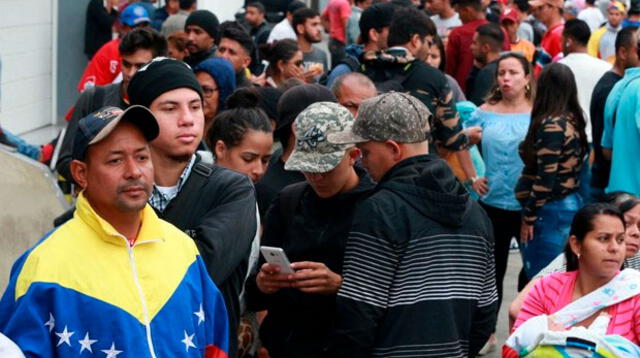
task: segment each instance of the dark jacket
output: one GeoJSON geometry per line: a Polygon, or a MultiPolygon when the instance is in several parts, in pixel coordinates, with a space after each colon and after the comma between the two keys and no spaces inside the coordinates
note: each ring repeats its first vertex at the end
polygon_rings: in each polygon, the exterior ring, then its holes
{"type": "Polygon", "coordinates": [[[444,74],[440,71],[415,58],[403,48],[393,48],[381,53],[365,52],[360,59],[360,71],[369,77],[374,83],[380,92],[396,91],[405,92],[417,98],[426,105],[433,115],[430,121],[432,135],[436,143],[450,150],[459,150],[468,147],[468,138],[462,131],[462,126],[455,108],[452,91],[444,74]]]}
{"type": "Polygon", "coordinates": [[[484,211],[468,194],[444,161],[432,155],[422,155],[407,159],[397,164],[383,177],[372,195],[358,206],[349,236],[344,260],[343,283],[338,295],[336,328],[330,351],[333,357],[405,357],[410,348],[412,357],[445,357],[474,357],[493,331],[497,310],[497,296],[494,267],[492,227],[484,211]]]}
{"type": "Polygon", "coordinates": [[[204,164],[199,155],[187,180],[176,197],[170,202],[163,212],[158,212],[159,217],[171,223],[189,235],[195,242],[211,277],[223,295],[229,316],[229,357],[234,357],[237,349],[237,328],[240,315],[239,297],[242,290],[247,272],[248,260],[252,242],[257,231],[255,194],[253,186],[247,177],[231,170],[214,165],[204,164]]]}
{"type": "Polygon", "coordinates": [[[254,42],[258,47],[267,43],[267,40],[271,31],[271,27],[270,27],[265,20],[262,24],[257,27],[252,27],[250,30],[250,35],[254,41],[254,42]]]}
{"type": "Polygon", "coordinates": [[[74,107],[72,116],[67,125],[65,134],[62,142],[58,160],[56,164],[56,169],[68,182],[73,182],[69,167],[72,159],[73,143],[78,126],[78,121],[93,112],[105,106],[115,106],[125,110],[129,105],[122,99],[120,91],[120,83],[103,86],[91,87],[82,92],[74,107]]]}
{"type": "MultiPolygon", "coordinates": [[[[360,179],[358,186],[348,192],[326,199],[319,198],[307,182],[293,184],[283,189],[274,201],[267,214],[261,245],[279,247],[283,248],[291,262],[310,261],[324,263],[329,269],[338,274],[342,274],[342,259],[354,209],[356,203],[373,189],[374,184],[364,170],[357,169],[360,179]]],[[[269,313],[263,322],[260,331],[261,340],[272,358],[289,357],[298,357],[311,358],[321,356],[334,325],[335,295],[325,295],[304,293],[296,289],[282,289],[271,295],[262,294],[256,287],[254,273],[247,282],[247,288],[249,308],[256,310],[268,309],[269,313]]],[[[265,262],[262,256],[258,268],[265,262]]]]}
{"type": "Polygon", "coordinates": [[[192,68],[196,66],[201,62],[209,58],[215,57],[216,50],[216,46],[214,46],[209,50],[201,51],[190,55],[184,58],[184,62],[188,64],[192,68]]]}
{"type": "Polygon", "coordinates": [[[97,51],[103,45],[112,39],[112,27],[118,16],[118,11],[112,10],[109,14],[105,8],[104,8],[102,0],[91,0],[88,5],[86,15],[84,52],[90,59],[97,51]]]}

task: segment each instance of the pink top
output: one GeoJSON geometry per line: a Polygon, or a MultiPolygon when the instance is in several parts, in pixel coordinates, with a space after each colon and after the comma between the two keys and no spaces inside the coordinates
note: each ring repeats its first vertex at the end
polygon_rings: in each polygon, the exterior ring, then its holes
{"type": "MultiPolygon", "coordinates": [[[[577,276],[577,271],[571,272],[555,273],[542,278],[536,283],[527,296],[519,313],[513,328],[513,332],[524,322],[533,317],[543,314],[551,315],[570,303],[574,289],[577,276]]],[[[607,334],[616,334],[626,338],[635,344],[639,344],[640,340],[640,295],[638,295],[608,308],[608,313],[611,317],[607,330],[607,334]]]]}

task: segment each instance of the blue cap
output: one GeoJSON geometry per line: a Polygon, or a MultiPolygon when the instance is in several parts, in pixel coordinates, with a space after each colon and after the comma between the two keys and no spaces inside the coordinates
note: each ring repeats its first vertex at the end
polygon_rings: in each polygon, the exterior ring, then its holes
{"type": "Polygon", "coordinates": [[[125,25],[130,27],[134,27],[142,23],[151,23],[148,12],[143,5],[137,4],[134,3],[126,7],[120,16],[120,21],[125,25]]]}
{"type": "Polygon", "coordinates": [[[139,128],[147,140],[151,141],[157,137],[159,133],[159,127],[156,119],[152,112],[146,107],[139,105],[133,105],[124,110],[117,107],[105,107],[81,119],[78,123],[78,128],[74,137],[72,159],[84,160],[87,149],[90,145],[97,143],[107,137],[116,127],[120,121],[125,120],[133,124],[139,128]]]}

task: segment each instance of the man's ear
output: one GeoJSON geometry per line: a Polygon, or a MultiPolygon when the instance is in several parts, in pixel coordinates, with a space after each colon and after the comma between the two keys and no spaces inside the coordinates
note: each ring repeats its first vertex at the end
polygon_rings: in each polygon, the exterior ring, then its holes
{"type": "Polygon", "coordinates": [[[350,160],[350,165],[353,166],[357,161],[357,160],[361,158],[361,152],[359,148],[355,147],[348,149],[348,153],[350,160]]]}
{"type": "Polygon", "coordinates": [[[73,160],[70,164],[70,168],[71,174],[74,180],[82,189],[86,189],[87,185],[87,166],[86,162],[84,162],[77,160],[73,160]]]}
{"type": "Polygon", "coordinates": [[[243,60],[243,68],[248,68],[252,61],[250,55],[247,55],[243,60]]]}
{"type": "Polygon", "coordinates": [[[373,28],[370,28],[368,32],[368,37],[370,41],[377,43],[379,37],[379,33],[373,28]]]}
{"type": "Polygon", "coordinates": [[[303,24],[298,24],[295,29],[296,35],[302,35],[304,33],[304,29],[305,25],[303,24]]]}
{"type": "Polygon", "coordinates": [[[398,162],[402,160],[403,153],[403,149],[402,148],[398,143],[392,140],[387,140],[385,143],[386,148],[390,151],[391,156],[395,162],[398,162]]]}

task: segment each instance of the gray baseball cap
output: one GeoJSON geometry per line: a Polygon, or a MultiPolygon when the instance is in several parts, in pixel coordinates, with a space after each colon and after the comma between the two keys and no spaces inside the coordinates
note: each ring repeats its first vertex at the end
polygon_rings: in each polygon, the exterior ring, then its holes
{"type": "Polygon", "coordinates": [[[331,171],[341,162],[347,149],[351,148],[354,144],[332,144],[327,139],[331,133],[349,130],[354,122],[354,118],[346,108],[336,103],[330,102],[318,102],[309,106],[297,116],[294,123],[295,127],[296,143],[294,150],[285,164],[285,169],[292,171],[301,171],[315,173],[325,173],[331,171]]]}
{"type": "Polygon", "coordinates": [[[335,144],[352,144],[370,141],[382,141],[391,140],[402,143],[417,143],[427,140],[430,135],[429,119],[431,115],[430,110],[418,99],[408,94],[396,92],[390,92],[362,101],[354,124],[351,129],[336,133],[329,134],[328,141],[335,144]]]}

